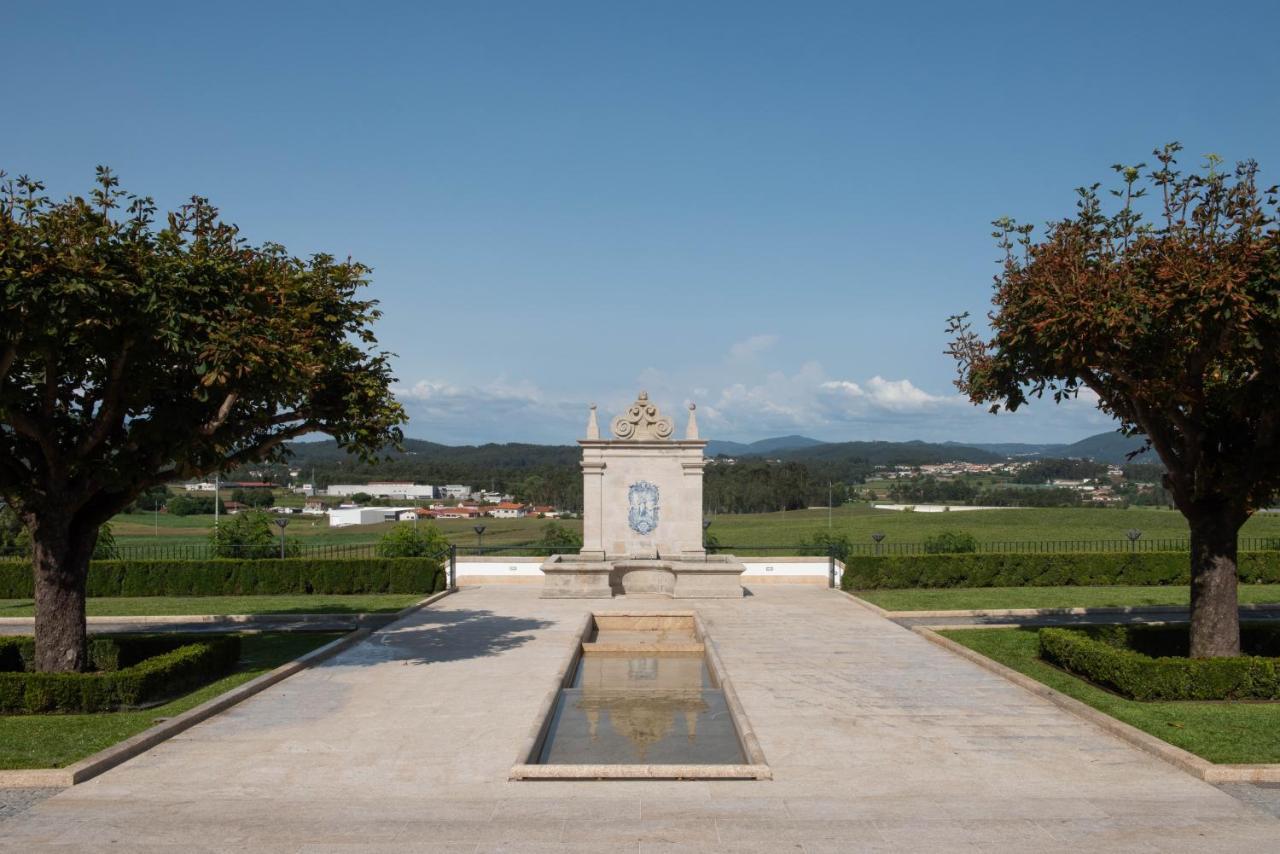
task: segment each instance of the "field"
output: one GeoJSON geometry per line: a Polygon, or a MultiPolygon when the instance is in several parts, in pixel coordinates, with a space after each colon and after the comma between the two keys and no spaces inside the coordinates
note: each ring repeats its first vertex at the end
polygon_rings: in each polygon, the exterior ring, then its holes
{"type": "MultiPolygon", "coordinates": [[[[1186,537],[1186,522],[1178,512],[1159,508],[1023,508],[955,513],[923,513],[877,510],[866,504],[853,503],[831,511],[831,530],[848,535],[854,543],[869,543],[872,532],[885,533],[885,543],[916,543],[944,530],[969,532],[981,542],[1067,540],[1123,540],[1128,529],[1139,529],[1147,539],[1186,537]]],[[[822,508],[788,512],[716,516],[709,530],[723,546],[797,546],[816,533],[828,530],[828,511],[822,508]]],[[[170,517],[164,514],[138,513],[115,517],[112,524],[117,541],[123,545],[167,544],[172,545],[206,544],[213,516],[170,517]]],[[[478,539],[473,526],[484,524],[484,546],[512,545],[537,541],[548,520],[528,518],[524,519],[441,520],[434,523],[450,541],[461,546],[476,546],[478,539]]],[[[286,535],[307,545],[372,543],[393,527],[395,523],[330,529],[323,517],[291,516],[286,535]]],[[[1242,537],[1280,536],[1280,514],[1258,514],[1244,526],[1242,537]]],[[[562,524],[580,531],[581,521],[567,519],[562,524]]]]}

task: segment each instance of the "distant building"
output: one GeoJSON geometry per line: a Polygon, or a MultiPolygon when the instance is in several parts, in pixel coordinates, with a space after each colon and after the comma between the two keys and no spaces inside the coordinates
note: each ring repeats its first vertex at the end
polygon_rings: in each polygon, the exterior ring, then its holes
{"type": "Polygon", "coordinates": [[[329,527],[342,527],[373,524],[400,520],[403,514],[413,512],[414,508],[408,507],[344,507],[329,510],[329,527]]]}
{"type": "Polygon", "coordinates": [[[432,508],[426,512],[430,517],[436,519],[468,519],[477,518],[481,515],[479,508],[467,506],[459,506],[457,507],[442,507],[432,508]]]}
{"type": "Polygon", "coordinates": [[[321,499],[315,498],[309,498],[304,501],[302,512],[309,515],[323,515],[327,512],[327,508],[325,504],[321,499]]]}
{"type": "Polygon", "coordinates": [[[487,515],[496,518],[522,518],[528,514],[526,507],[522,504],[511,502],[504,502],[487,509],[487,515]]]}
{"type": "Polygon", "coordinates": [[[438,487],[410,482],[394,481],[390,482],[373,482],[362,484],[333,484],[328,487],[327,494],[331,496],[349,496],[364,493],[374,497],[406,500],[419,499],[432,499],[440,497],[438,487]]]}
{"type": "Polygon", "coordinates": [[[434,497],[440,497],[449,499],[462,500],[470,498],[472,494],[472,489],[470,485],[452,484],[448,484],[441,488],[442,494],[434,497]]]}

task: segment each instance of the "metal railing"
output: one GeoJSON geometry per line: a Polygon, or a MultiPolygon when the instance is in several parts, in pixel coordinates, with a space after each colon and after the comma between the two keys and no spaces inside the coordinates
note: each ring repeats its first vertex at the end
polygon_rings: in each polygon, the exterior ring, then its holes
{"type": "MultiPolygon", "coordinates": [[[[1189,552],[1189,538],[1141,538],[1136,540],[1106,539],[977,541],[973,546],[977,554],[1012,554],[1189,552]]],[[[142,544],[118,544],[115,548],[117,560],[206,560],[221,557],[237,557],[267,559],[279,557],[279,544],[215,548],[208,544],[179,544],[146,543],[142,544]]],[[[286,556],[317,559],[352,559],[377,557],[378,543],[353,543],[310,544],[289,541],[286,556]]],[[[760,545],[708,544],[707,553],[741,554],[763,556],[824,556],[829,552],[826,544],[799,543],[760,545]]],[[[523,555],[540,558],[557,553],[576,553],[577,546],[549,546],[538,542],[484,546],[454,545],[458,556],[523,555]]],[[[929,544],[922,542],[895,542],[887,539],[879,543],[848,543],[836,547],[850,556],[906,556],[932,553],[929,544]]],[[[1280,550],[1280,537],[1240,537],[1237,548],[1242,552],[1280,550]]],[[[24,561],[30,558],[25,552],[0,553],[0,560],[24,561]]]]}

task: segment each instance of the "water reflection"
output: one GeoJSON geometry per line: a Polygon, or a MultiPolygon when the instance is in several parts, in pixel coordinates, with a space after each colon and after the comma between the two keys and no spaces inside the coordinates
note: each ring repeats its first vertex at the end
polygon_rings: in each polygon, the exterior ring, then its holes
{"type": "Polygon", "coordinates": [[[702,655],[662,655],[639,657],[596,655],[582,657],[572,687],[562,691],[541,760],[553,764],[721,764],[744,762],[722,692],[712,684],[702,655]]]}

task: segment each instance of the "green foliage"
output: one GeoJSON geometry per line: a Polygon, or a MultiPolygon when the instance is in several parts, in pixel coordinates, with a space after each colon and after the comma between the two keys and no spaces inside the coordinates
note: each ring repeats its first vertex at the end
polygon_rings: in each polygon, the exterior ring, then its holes
{"type": "Polygon", "coordinates": [[[15,556],[30,556],[30,538],[25,528],[16,514],[7,506],[0,506],[0,557],[15,556]]]}
{"type": "MultiPolygon", "coordinates": [[[[965,587],[988,587],[1146,585],[1185,585],[1189,583],[1189,563],[1185,552],[1130,552],[1122,553],[975,554],[889,555],[846,557],[842,584],[845,590],[965,587]]],[[[1241,553],[1239,557],[1240,580],[1247,583],[1280,583],[1280,551],[1241,553]]]]}
{"type": "Polygon", "coordinates": [[[581,535],[576,531],[558,522],[550,521],[543,526],[539,544],[552,549],[563,551],[581,549],[583,542],[581,535]]]}
{"type": "MultiPolygon", "coordinates": [[[[215,500],[213,495],[189,494],[180,494],[168,498],[164,506],[168,513],[175,516],[206,515],[215,513],[215,500]]],[[[219,499],[217,506],[219,512],[226,513],[225,504],[219,499]]]]}
{"type": "Polygon", "coordinates": [[[373,496],[366,492],[356,492],[351,497],[352,502],[356,504],[367,504],[372,500],[373,496]]]}
{"type": "MultiPolygon", "coordinates": [[[[272,595],[291,594],[431,593],[445,589],[443,562],[437,558],[413,558],[312,559],[304,558],[249,560],[147,561],[136,560],[93,561],[86,580],[88,597],[272,595]]],[[[0,599],[30,599],[33,595],[32,567],[29,563],[0,562],[0,599]]]]}
{"type": "Polygon", "coordinates": [[[956,554],[975,553],[977,549],[977,542],[975,537],[967,532],[943,531],[933,536],[927,537],[922,545],[926,554],[956,554]]]}
{"type": "Polygon", "coordinates": [[[439,558],[449,552],[449,542],[434,524],[423,524],[401,523],[379,539],[375,550],[380,558],[434,557],[439,558]]]}
{"type": "Polygon", "coordinates": [[[92,560],[114,560],[119,558],[119,552],[111,525],[105,522],[99,529],[98,536],[92,556],[92,560]]]}
{"type": "Polygon", "coordinates": [[[95,665],[103,666],[97,673],[48,673],[28,672],[34,660],[34,642],[26,638],[0,638],[0,713],[93,713],[113,711],[178,693],[219,677],[234,669],[240,657],[240,638],[234,635],[220,636],[96,639],[89,645],[95,665]],[[13,665],[16,661],[23,665],[21,670],[13,665]]]}
{"type": "Polygon", "coordinates": [[[1048,458],[1034,461],[1018,471],[1012,480],[1018,484],[1042,484],[1056,479],[1079,480],[1104,478],[1107,474],[1108,465],[1084,459],[1061,459],[1048,458]]]}
{"type": "Polygon", "coordinates": [[[171,496],[167,487],[162,484],[145,489],[130,506],[126,512],[154,511],[160,509],[165,508],[171,496]]]}
{"type": "MultiPolygon", "coordinates": [[[[1088,632],[1070,629],[1043,629],[1039,631],[1040,654],[1044,660],[1135,700],[1205,700],[1280,699],[1280,679],[1277,674],[1278,661],[1275,657],[1251,655],[1221,658],[1190,658],[1167,655],[1153,656],[1134,649],[1142,634],[1116,625],[1103,632],[1088,632]]],[[[1277,628],[1267,627],[1262,643],[1274,653],[1277,642],[1277,628]]],[[[1187,627],[1180,627],[1181,648],[1184,652],[1189,646],[1187,627]]],[[[1157,647],[1169,645],[1169,639],[1145,640],[1146,645],[1157,647]]]]}
{"type": "MultiPolygon", "coordinates": [[[[260,511],[246,511],[230,516],[209,532],[209,540],[214,556],[225,558],[262,559],[281,556],[280,531],[268,514],[260,511]]],[[[284,557],[298,557],[301,553],[301,545],[295,539],[285,539],[284,557]]]]}
{"type": "Polygon", "coordinates": [[[272,489],[260,488],[237,488],[232,491],[231,500],[253,508],[267,508],[273,506],[275,502],[275,497],[272,489]]]}
{"type": "Polygon", "coordinates": [[[831,531],[818,531],[811,535],[803,548],[804,553],[812,555],[832,556],[839,560],[847,563],[852,549],[852,543],[847,534],[831,531]]]}

